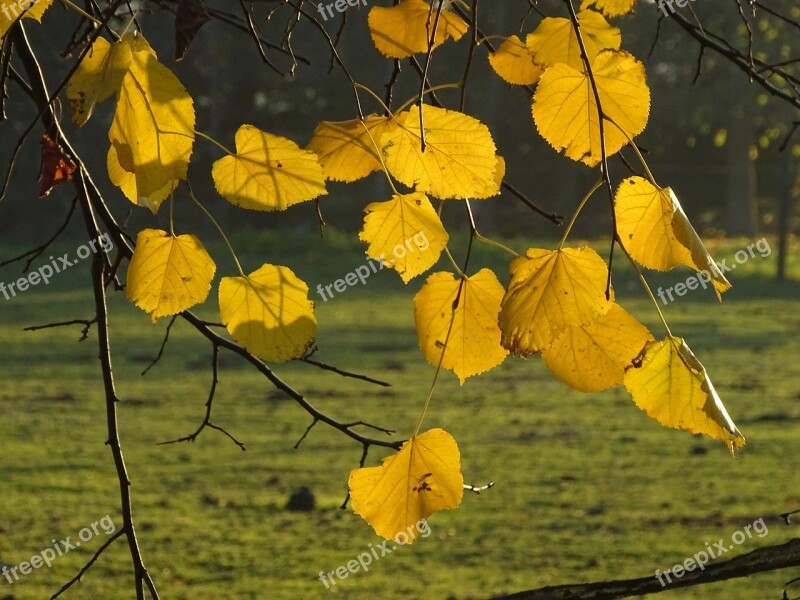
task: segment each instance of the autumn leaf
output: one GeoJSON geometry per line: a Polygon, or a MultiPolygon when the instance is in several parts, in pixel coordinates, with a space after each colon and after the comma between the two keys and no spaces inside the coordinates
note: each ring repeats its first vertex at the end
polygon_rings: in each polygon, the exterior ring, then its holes
{"type": "Polygon", "coordinates": [[[102,37],[98,37],[68,82],[66,93],[71,109],[73,122],[79,127],[85,124],[91,116],[95,106],[116,94],[122,85],[123,80],[131,65],[133,56],[130,44],[123,41],[110,43],[102,37]]]}
{"type": "Polygon", "coordinates": [[[316,336],[316,320],[313,310],[313,304],[308,298],[308,286],[287,267],[264,264],[261,268],[243,277],[227,277],[222,279],[219,290],[220,316],[230,334],[250,352],[261,359],[271,362],[284,362],[303,357],[316,336]]]}
{"type": "Polygon", "coordinates": [[[174,57],[176,61],[182,61],[199,31],[211,18],[202,1],[203,0],[180,0],[176,11],[175,28],[175,52],[174,57]]]}
{"type": "Polygon", "coordinates": [[[193,235],[183,235],[175,236],[161,230],[145,229],[138,234],[135,250],[128,269],[126,291],[126,297],[150,315],[153,323],[162,317],[175,315],[205,301],[217,267],[197,237],[193,235]]]}
{"type": "MultiPolygon", "coordinates": [[[[581,55],[580,45],[571,20],[567,18],[546,17],[526,39],[526,45],[535,63],[543,67],[548,67],[558,63],[563,63],[582,73],[586,70],[581,55]]],[[[590,10],[584,10],[576,14],[590,65],[603,49],[619,50],[621,43],[620,30],[609,25],[600,13],[590,10]]]]}
{"type": "MultiPolygon", "coordinates": [[[[597,105],[589,78],[581,72],[565,64],[557,64],[545,69],[534,96],[533,117],[540,134],[558,151],[563,150],[570,159],[582,161],[589,166],[596,166],[602,158],[597,105]]],[[[607,118],[604,123],[606,154],[610,157],[628,143],[628,137],[632,138],[642,132],[647,124],[650,100],[650,93],[645,80],[644,66],[631,55],[624,51],[602,51],[593,63],[592,68],[604,114],[607,118]]]]}
{"type": "Polygon", "coordinates": [[[404,282],[408,283],[412,278],[426,271],[436,263],[448,240],[448,235],[426,195],[418,192],[402,195],[394,195],[390,201],[371,203],[365,209],[366,214],[363,228],[359,236],[361,240],[369,243],[367,253],[371,258],[382,261],[385,267],[396,270],[404,282]]]}
{"type": "Polygon", "coordinates": [[[122,40],[131,47],[132,60],[119,92],[116,111],[109,135],[110,140],[116,151],[117,163],[126,171],[135,175],[135,196],[141,204],[147,204],[150,198],[163,192],[164,188],[176,180],[182,180],[186,178],[194,141],[195,114],[192,100],[184,87],[171,71],[158,62],[156,55],[140,34],[127,34],[122,40]]]}
{"type": "Polygon", "coordinates": [[[0,0],[0,42],[11,26],[21,18],[26,18],[33,19],[40,22],[43,15],[53,2],[53,0],[38,0],[31,3],[30,7],[26,10],[21,9],[21,4],[27,4],[27,2],[21,2],[18,0],[0,0]]]}
{"type": "Polygon", "coordinates": [[[497,50],[489,55],[489,62],[493,69],[502,79],[511,84],[518,85],[533,85],[538,81],[543,71],[542,67],[537,65],[527,47],[517,36],[512,35],[503,42],[497,50]]]}
{"type": "Polygon", "coordinates": [[[563,382],[575,389],[584,392],[596,391],[623,384],[625,371],[639,354],[646,343],[654,339],[649,331],[617,304],[613,303],[608,311],[589,324],[567,327],[555,340],[551,346],[542,352],[542,358],[551,372],[563,382]]]}
{"type": "Polygon", "coordinates": [[[724,442],[731,451],[744,445],[745,439],[733,422],[721,401],[703,366],[681,338],[674,337],[663,340],[649,342],[635,362],[627,371],[624,382],[635,403],[652,418],[663,425],[697,434],[704,434],[724,442]]]}
{"type": "MultiPolygon", "coordinates": [[[[433,28],[436,19],[437,7],[432,9],[430,5],[422,0],[402,0],[398,5],[387,8],[374,6],[369,12],[368,23],[371,35],[377,49],[386,57],[401,59],[411,57],[413,54],[427,52],[433,28]]],[[[434,39],[433,48],[438,47],[449,38],[458,40],[468,31],[468,25],[458,16],[444,8],[440,14],[434,39]]]]}
{"type": "Polygon", "coordinates": [[[510,267],[511,282],[502,301],[499,319],[503,347],[519,355],[530,355],[548,348],[560,332],[568,327],[589,324],[608,311],[612,304],[605,296],[608,274],[606,264],[595,251],[587,247],[579,247],[553,251],[531,247],[524,255],[513,260],[510,267]]]}
{"type": "Polygon", "coordinates": [[[383,168],[378,153],[383,134],[396,128],[396,124],[391,118],[370,114],[363,122],[357,119],[344,122],[321,122],[316,128],[307,149],[316,153],[323,168],[327,179],[350,183],[366,177],[370,174],[383,168]]]}
{"type": "Polygon", "coordinates": [[[508,353],[500,344],[501,333],[498,324],[499,307],[505,291],[492,270],[484,269],[466,279],[456,278],[449,272],[432,273],[414,299],[416,328],[420,346],[427,361],[432,364],[453,371],[462,383],[469,377],[488,371],[503,362],[508,353]]]}
{"type": "Polygon", "coordinates": [[[590,6],[593,5],[605,15],[611,18],[626,15],[635,11],[636,0],[583,0],[580,6],[580,10],[584,10],[590,6]]]}
{"type": "Polygon", "coordinates": [[[691,224],[672,188],[658,188],[643,178],[636,176],[625,179],[619,186],[615,196],[615,209],[618,233],[627,252],[638,262],[648,268],[665,271],[679,265],[685,265],[704,273],[707,280],[711,281],[718,296],[731,286],[716,264],[691,224]]]}
{"type": "Polygon", "coordinates": [[[227,156],[215,162],[212,169],[212,175],[218,192],[234,205],[251,210],[268,211],[284,210],[296,204],[326,195],[325,176],[316,154],[308,150],[304,150],[291,140],[264,132],[251,125],[242,125],[236,133],[236,154],[227,156]]]}
{"type": "Polygon", "coordinates": [[[41,139],[42,145],[42,158],[40,175],[41,185],[39,197],[46,197],[52,190],[57,185],[61,183],[71,181],[74,173],[77,167],[70,157],[64,152],[60,145],[47,134],[44,134],[41,139]]]}
{"type": "Polygon", "coordinates": [[[107,158],[107,169],[110,181],[121,190],[126,198],[135,205],[148,208],[156,215],[163,201],[169,198],[179,184],[179,180],[174,180],[167,182],[163,188],[154,192],[148,197],[138,197],[137,193],[136,174],[126,170],[120,165],[116,149],[113,145],[109,147],[107,158]]]}
{"type": "Polygon", "coordinates": [[[436,428],[419,435],[404,443],[399,452],[384,459],[382,466],[353,469],[349,478],[349,490],[354,511],[365,519],[380,536],[403,543],[401,533],[410,545],[413,541],[414,527],[423,519],[440,510],[455,508],[460,505],[463,495],[463,483],[458,446],[450,434],[443,430],[436,428]]]}
{"type": "Polygon", "coordinates": [[[383,135],[381,144],[387,167],[394,177],[407,186],[441,199],[464,198],[487,198],[499,194],[499,185],[496,178],[498,163],[496,148],[489,129],[478,120],[460,112],[424,105],[425,151],[421,150],[420,110],[417,105],[395,117],[400,127],[383,135]]]}

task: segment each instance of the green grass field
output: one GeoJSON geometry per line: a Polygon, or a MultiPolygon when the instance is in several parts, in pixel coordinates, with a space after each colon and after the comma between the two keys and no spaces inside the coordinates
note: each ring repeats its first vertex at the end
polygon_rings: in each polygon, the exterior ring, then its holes
{"type": "MultiPolygon", "coordinates": [[[[340,511],[350,470],[358,464],[362,448],[334,430],[319,424],[297,450],[292,448],[310,423],[310,417],[232,355],[224,354],[213,420],[248,445],[245,453],[219,433],[207,429],[194,444],[158,445],[192,432],[202,419],[210,378],[210,348],[185,323],[176,323],[164,359],[143,378],[140,373],[158,352],[167,320],[151,327],[149,318],[116,293],[111,300],[112,337],[124,448],[133,485],[135,515],[144,556],[164,600],[207,599],[425,598],[463,600],[560,583],[643,576],[664,570],[763,517],[770,533],[749,539],[724,556],[729,557],[799,536],[798,525],[786,526],[774,515],[800,507],[800,478],[796,464],[800,449],[799,284],[773,282],[774,256],[749,260],[730,275],[735,287],[720,306],[708,292],[695,291],[664,308],[674,332],[685,337],[708,370],[726,406],[749,443],[733,460],[722,443],[661,427],[636,408],[623,388],[586,395],[572,391],[552,377],[539,359],[508,359],[499,369],[461,385],[449,372],[441,377],[425,426],[447,428],[459,443],[465,480],[478,486],[492,479],[496,487],[478,496],[467,494],[459,510],[437,513],[429,520],[431,536],[395,551],[327,591],[318,578],[380,542],[369,525],[349,510],[340,511]],[[311,513],[285,510],[290,494],[303,485],[313,490],[318,505],[311,513]]],[[[82,268],[12,300],[0,299],[2,345],[0,401],[0,565],[15,566],[50,546],[109,514],[119,524],[117,481],[105,439],[105,415],[94,334],[79,344],[80,326],[23,333],[25,326],[94,316],[82,268]]],[[[413,295],[422,283],[420,277],[405,288],[392,273],[384,272],[328,302],[318,302],[320,360],[391,382],[386,389],[299,364],[276,367],[277,373],[327,413],[343,421],[368,421],[410,435],[434,373],[418,351],[413,324],[413,295]]],[[[267,260],[289,265],[314,288],[332,282],[365,261],[357,243],[335,234],[326,241],[258,236],[243,236],[236,242],[248,270],[267,260]]],[[[102,531],[90,541],[12,584],[0,577],[0,600],[47,599],[82,566],[107,536],[102,531]]],[[[134,597],[126,544],[119,540],[64,598],[121,600],[134,597]]],[[[786,571],[699,588],[662,593],[659,598],[744,600],[780,597],[784,582],[800,573],[786,571]]],[[[620,303],[661,336],[656,313],[619,255],[615,285],[620,303]]],[[[479,246],[474,266],[493,265],[506,283],[505,257],[479,246]]],[[[745,240],[713,243],[716,258],[732,257],[745,240]]],[[[686,280],[688,270],[653,276],[655,288],[686,280]]],[[[0,280],[13,281],[19,267],[0,269],[0,280]]],[[[794,278],[800,278],[800,259],[795,251],[791,265],[794,278]]],[[[374,465],[385,454],[373,449],[367,462],[374,465]]],[[[213,319],[214,297],[201,312],[213,319]]]]}

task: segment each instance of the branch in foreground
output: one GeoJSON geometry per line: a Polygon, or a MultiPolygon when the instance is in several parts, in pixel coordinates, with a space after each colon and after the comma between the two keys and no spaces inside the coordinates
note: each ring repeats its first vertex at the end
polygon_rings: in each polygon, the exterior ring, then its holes
{"type": "Polygon", "coordinates": [[[800,538],[796,538],[784,544],[758,549],[741,556],[706,566],[705,570],[686,572],[681,579],[674,579],[670,585],[664,586],[653,576],[634,579],[598,582],[585,584],[569,584],[547,587],[494,597],[493,600],[606,600],[638,596],[723,581],[729,579],[750,576],[758,573],[800,566],[800,538]]]}

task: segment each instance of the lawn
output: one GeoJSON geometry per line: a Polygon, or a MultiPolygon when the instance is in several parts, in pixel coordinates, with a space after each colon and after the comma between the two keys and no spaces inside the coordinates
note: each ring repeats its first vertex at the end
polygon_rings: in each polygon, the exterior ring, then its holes
{"type": "MultiPolygon", "coordinates": [[[[449,372],[441,376],[424,427],[444,427],[459,443],[465,480],[478,486],[493,480],[496,486],[481,495],[466,494],[461,508],[432,515],[429,536],[392,552],[329,590],[318,579],[381,541],[360,517],[341,509],[349,473],[361,457],[361,447],[338,432],[318,424],[296,450],[295,445],[312,419],[234,355],[223,354],[213,420],[247,445],[246,453],[220,433],[206,429],[195,443],[160,444],[191,433],[202,420],[209,385],[211,348],[184,323],[177,321],[162,360],[143,377],[163,338],[167,319],[155,326],[119,293],[111,297],[111,326],[123,445],[133,486],[135,514],[142,550],[164,600],[208,599],[422,598],[463,600],[560,583],[643,576],[667,569],[763,517],[769,533],[747,539],[724,556],[729,557],[799,536],[797,524],[787,526],[775,515],[800,507],[800,478],[795,462],[800,449],[799,284],[773,282],[774,256],[751,258],[729,274],[734,286],[720,306],[709,292],[694,291],[663,308],[674,333],[684,336],[706,367],[733,418],[748,440],[734,460],[722,443],[659,426],[633,405],[624,389],[581,395],[557,381],[538,358],[508,359],[499,368],[462,386],[449,372]],[[305,513],[286,510],[288,496],[303,486],[313,491],[317,507],[305,513]]],[[[117,482],[105,437],[105,413],[93,332],[79,344],[80,326],[24,332],[26,326],[93,316],[82,268],[10,300],[0,299],[0,332],[5,350],[0,363],[0,483],[0,565],[15,566],[70,535],[74,544],[81,530],[107,515],[119,525],[117,482]]],[[[398,440],[412,432],[434,373],[417,349],[412,299],[422,280],[403,286],[393,273],[382,272],[326,302],[314,297],[316,284],[329,284],[365,261],[358,244],[335,232],[326,241],[248,234],[235,239],[247,271],[267,260],[291,266],[311,286],[320,324],[316,359],[392,383],[387,389],[301,364],[277,366],[276,372],[325,412],[342,421],[367,421],[396,431],[398,440]]],[[[0,600],[45,599],[71,578],[108,536],[102,528],[89,541],[11,584],[0,577],[0,600]]],[[[114,600],[134,597],[126,545],[119,539],[65,598],[114,600]]],[[[785,581],[800,574],[788,571],[657,595],[663,599],[779,598],[785,581]]],[[[618,255],[615,286],[620,303],[661,336],[656,312],[618,255]]],[[[473,266],[492,265],[506,283],[506,257],[480,245],[473,266]]],[[[749,241],[730,240],[713,243],[716,258],[731,257],[749,241]]],[[[675,285],[691,274],[684,271],[653,275],[654,287],[675,285]]],[[[0,268],[0,280],[13,281],[20,268],[0,268]]],[[[790,267],[795,278],[800,278],[800,260],[795,250],[790,267]]],[[[213,298],[200,312],[211,319],[217,303],[213,298]]],[[[384,451],[372,450],[367,464],[377,464],[384,451]]],[[[230,274],[229,261],[219,260],[222,273],[230,274]]],[[[520,252],[526,246],[512,239],[506,242],[520,252]]]]}

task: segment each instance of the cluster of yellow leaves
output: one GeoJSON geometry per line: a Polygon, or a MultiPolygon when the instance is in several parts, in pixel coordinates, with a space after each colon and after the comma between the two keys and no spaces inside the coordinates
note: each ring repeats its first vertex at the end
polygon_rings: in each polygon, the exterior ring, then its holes
{"type": "Polygon", "coordinates": [[[430,195],[439,199],[483,199],[498,195],[505,172],[505,162],[498,154],[489,129],[478,120],[461,112],[425,105],[421,108],[415,105],[392,116],[370,115],[362,121],[330,122],[324,121],[317,126],[307,148],[315,154],[327,180],[353,182],[385,169],[386,175],[415,190],[407,194],[395,193],[389,201],[371,203],[367,207],[360,239],[368,243],[367,254],[397,272],[405,283],[434,267],[449,239],[437,212],[430,203],[430,195]],[[420,123],[424,123],[424,146],[420,123]],[[412,241],[422,238],[424,245],[412,241]]]}
{"type": "MultiPolygon", "coordinates": [[[[113,43],[98,37],[66,86],[74,123],[80,127],[89,120],[96,106],[116,94],[116,108],[109,134],[110,146],[107,158],[109,177],[131,202],[156,212],[187,174],[195,137],[195,114],[192,98],[174,74],[159,62],[155,52],[141,35],[132,33],[113,43]]],[[[219,287],[220,315],[230,334],[253,354],[267,361],[282,362],[302,357],[316,337],[316,321],[306,285],[287,267],[265,264],[250,275],[223,278],[219,287]]],[[[220,194],[234,205],[255,210],[283,210],[295,204],[326,194],[324,170],[315,153],[299,148],[294,142],[262,131],[251,125],[243,125],[236,134],[236,151],[214,163],[211,175],[220,194]]],[[[160,318],[175,315],[207,300],[217,266],[194,235],[177,235],[160,230],[147,229],[140,232],[128,272],[126,296],[149,315],[154,323],[160,318]]]]}
{"type": "Polygon", "coordinates": [[[568,248],[555,251],[533,248],[510,264],[511,281],[502,302],[499,316],[503,347],[519,355],[541,354],[546,365],[558,378],[577,390],[589,392],[625,384],[636,404],[663,425],[709,435],[726,443],[731,449],[743,445],[744,439],[727,414],[703,367],[682,340],[673,337],[658,343],[648,330],[605,294],[608,274],[604,261],[590,248],[568,248]]]}
{"type": "Polygon", "coordinates": [[[109,177],[132,203],[149,208],[155,213],[163,202],[186,176],[194,142],[195,113],[192,98],[175,75],[158,61],[156,53],[142,36],[136,33],[129,33],[113,44],[98,36],[66,87],[74,123],[80,127],[89,120],[96,106],[116,94],[116,108],[109,134],[110,146],[107,158],[109,177]]]}
{"type": "MultiPolygon", "coordinates": [[[[567,157],[594,167],[601,161],[604,142],[606,156],[611,156],[644,130],[649,116],[650,94],[643,65],[629,53],[620,50],[621,38],[619,29],[610,25],[601,13],[587,8],[592,2],[584,2],[577,17],[584,46],[602,108],[604,139],[600,140],[600,115],[591,78],[587,72],[577,35],[570,19],[559,17],[545,17],[523,43],[517,36],[510,36],[489,58],[490,64],[500,77],[511,84],[524,85],[537,84],[532,109],[534,121],[542,137],[558,151],[563,151],[567,157]]],[[[598,7],[611,17],[629,13],[634,3],[608,2],[597,0],[598,7]]]]}
{"type": "MultiPolygon", "coordinates": [[[[429,364],[452,371],[461,383],[502,363],[508,354],[541,355],[546,366],[563,382],[586,393],[624,384],[641,410],[663,425],[709,435],[735,449],[745,441],[722,404],[704,368],[681,338],[670,336],[660,342],[614,300],[606,264],[593,249],[561,247],[556,251],[533,247],[512,262],[507,290],[489,268],[470,275],[441,272],[430,274],[414,300],[416,329],[420,347],[429,364]]],[[[235,206],[256,211],[280,211],[327,194],[326,181],[351,183],[383,170],[394,192],[389,200],[367,204],[360,239],[367,243],[367,255],[396,271],[405,283],[433,268],[450,239],[431,200],[487,199],[499,195],[506,168],[488,128],[472,115],[424,104],[345,122],[321,121],[305,149],[290,140],[245,123],[235,134],[235,148],[213,164],[211,175],[218,193],[235,206]],[[411,190],[398,192],[395,181],[411,190]]],[[[490,66],[510,85],[534,86],[532,117],[543,138],[565,156],[593,167],[628,143],[646,127],[651,99],[643,64],[621,49],[621,32],[605,19],[632,13],[636,0],[583,0],[577,15],[585,56],[571,19],[547,17],[524,39],[510,35],[489,57],[490,66]]],[[[186,177],[195,139],[195,115],[192,97],[140,34],[131,33],[112,43],[98,36],[66,87],[75,125],[84,126],[100,103],[116,95],[107,162],[110,179],[131,202],[155,212],[186,177]]],[[[411,543],[421,520],[439,510],[458,507],[464,494],[459,452],[454,438],[439,428],[414,436],[380,466],[352,470],[348,483],[354,509],[384,537],[411,543]]],[[[317,324],[307,285],[287,267],[265,264],[251,273],[221,279],[218,295],[221,321],[245,349],[264,360],[281,362],[303,357],[315,340],[317,324]]],[[[644,266],[662,271],[682,264],[707,274],[718,295],[730,287],[694,230],[673,191],[637,176],[622,181],[615,196],[616,230],[628,255],[644,266]]],[[[127,280],[126,296],[155,321],[184,311],[208,299],[217,267],[197,237],[147,228],[139,233],[127,280]]],[[[383,56],[401,60],[462,38],[470,27],[443,2],[433,5],[421,0],[402,0],[392,7],[372,7],[368,19],[372,39],[383,56]]],[[[40,0],[24,16],[39,19],[52,0],[40,0]]],[[[0,21],[0,38],[14,23],[0,21]]]]}
{"type": "MultiPolygon", "coordinates": [[[[583,247],[552,250],[532,248],[512,262],[507,291],[488,268],[470,276],[439,272],[430,275],[415,298],[415,318],[420,347],[430,364],[453,371],[461,381],[499,365],[510,352],[524,356],[540,353],[547,367],[563,382],[586,393],[624,384],[639,407],[664,426],[706,434],[727,444],[732,451],[745,441],[723,406],[705,370],[680,337],[656,341],[650,331],[614,301],[607,265],[595,251],[583,247]]],[[[407,260],[395,267],[405,282],[434,265],[448,237],[428,198],[484,198],[496,195],[506,169],[485,127],[470,116],[425,105],[414,107],[395,116],[370,116],[362,122],[320,123],[309,146],[318,154],[328,179],[352,182],[381,169],[416,192],[369,205],[361,239],[369,243],[368,255],[383,259],[390,249],[416,231],[433,238],[435,255],[407,260]]],[[[534,86],[532,116],[541,136],[560,153],[593,167],[620,150],[647,127],[651,97],[643,64],[621,48],[621,32],[605,20],[634,12],[635,0],[583,0],[577,18],[581,38],[569,18],[544,18],[525,40],[510,35],[487,57],[492,68],[509,85],[534,86]]],[[[674,193],[635,176],[621,183],[615,199],[617,231],[629,256],[646,266],[664,270],[683,264],[707,273],[718,294],[730,287],[692,227],[674,193]]],[[[438,454],[419,450],[419,462],[414,451],[431,432],[408,442],[398,454],[386,459],[383,466],[354,470],[349,480],[354,509],[387,539],[430,511],[420,504],[424,481],[438,481],[445,471],[434,467],[438,454]]],[[[403,58],[436,48],[449,38],[459,40],[467,26],[456,16],[442,11],[439,29],[431,30],[437,9],[420,0],[404,0],[394,7],[372,9],[368,23],[376,46],[386,57],[403,58]]],[[[449,435],[437,431],[437,438],[450,447],[449,435]]],[[[431,511],[456,505],[457,501],[429,507],[431,511]]]]}

